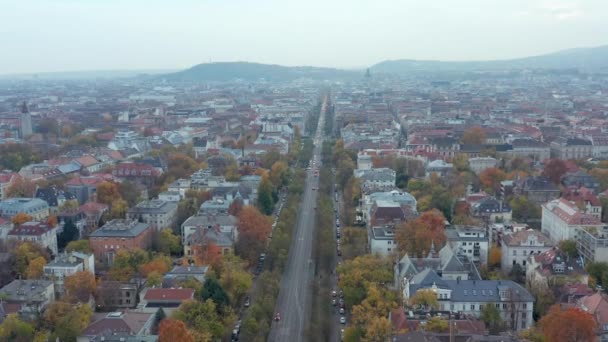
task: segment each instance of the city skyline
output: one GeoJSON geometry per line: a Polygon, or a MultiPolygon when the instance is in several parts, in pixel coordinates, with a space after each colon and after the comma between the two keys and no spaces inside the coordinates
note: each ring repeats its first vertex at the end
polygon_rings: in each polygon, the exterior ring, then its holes
{"type": "Polygon", "coordinates": [[[0,66],[0,74],[106,70],[181,69],[208,62],[244,61],[292,66],[303,65],[345,68],[364,68],[384,60],[397,59],[441,60],[447,61],[507,59],[545,54],[571,48],[600,46],[607,43],[603,38],[608,32],[608,28],[600,15],[608,10],[608,3],[591,0],[569,1],[504,1],[490,4],[479,0],[460,1],[457,6],[448,2],[398,1],[388,0],[367,4],[362,1],[332,1],[329,5],[316,0],[306,2],[266,0],[250,3],[243,1],[219,2],[213,1],[172,3],[133,1],[127,4],[116,1],[87,1],[63,0],[50,3],[45,1],[9,2],[1,4],[0,19],[5,24],[0,30],[0,40],[4,42],[0,66]]]}

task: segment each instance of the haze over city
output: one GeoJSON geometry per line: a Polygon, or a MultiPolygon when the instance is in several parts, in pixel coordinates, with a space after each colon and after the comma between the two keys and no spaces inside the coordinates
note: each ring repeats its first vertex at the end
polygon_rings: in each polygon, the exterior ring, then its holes
{"type": "Polygon", "coordinates": [[[608,342],[608,0],[0,0],[0,342],[551,342],[608,342]]]}
{"type": "Polygon", "coordinates": [[[242,0],[220,1],[142,1],[94,0],[26,1],[4,0],[0,5],[0,41],[3,45],[0,60],[0,74],[92,70],[157,69],[183,69],[199,63],[227,61],[245,61],[286,65],[304,65],[346,68],[363,68],[388,59],[487,60],[532,56],[570,48],[598,46],[607,43],[608,27],[605,22],[608,2],[599,0],[523,0],[501,1],[469,0],[458,1],[386,0],[287,1],[275,0],[247,1],[242,0]]]}

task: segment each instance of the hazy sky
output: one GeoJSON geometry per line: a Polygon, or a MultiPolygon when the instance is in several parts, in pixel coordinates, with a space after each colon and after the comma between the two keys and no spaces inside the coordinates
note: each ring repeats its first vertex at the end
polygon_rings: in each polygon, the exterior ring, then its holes
{"type": "Polygon", "coordinates": [[[319,0],[12,0],[0,0],[0,74],[54,71],[127,69],[185,68],[201,62],[238,60],[281,64],[344,67],[363,67],[388,59],[440,59],[444,60],[499,59],[546,53],[568,48],[608,44],[608,0],[319,0]]]}

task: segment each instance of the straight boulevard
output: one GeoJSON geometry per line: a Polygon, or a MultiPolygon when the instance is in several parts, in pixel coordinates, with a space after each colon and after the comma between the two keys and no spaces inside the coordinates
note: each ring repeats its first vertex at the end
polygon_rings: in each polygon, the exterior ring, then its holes
{"type": "Polygon", "coordinates": [[[319,181],[319,177],[315,175],[315,170],[319,167],[323,134],[324,120],[327,103],[327,98],[325,98],[322,105],[314,141],[313,159],[318,163],[307,171],[304,194],[299,213],[294,237],[289,252],[287,267],[282,279],[281,286],[275,310],[280,316],[280,320],[274,320],[269,335],[269,341],[284,341],[297,342],[306,340],[305,331],[311,312],[311,302],[312,282],[314,274],[313,263],[311,258],[312,250],[312,241],[315,225],[315,213],[317,197],[316,191],[319,181]]]}

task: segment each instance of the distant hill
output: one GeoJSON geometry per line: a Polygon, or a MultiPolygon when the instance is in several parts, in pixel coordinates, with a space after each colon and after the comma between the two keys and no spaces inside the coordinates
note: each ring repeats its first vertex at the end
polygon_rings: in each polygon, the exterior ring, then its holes
{"type": "Polygon", "coordinates": [[[69,80],[92,79],[104,79],[127,78],[158,74],[163,74],[175,71],[176,70],[164,69],[143,69],[141,70],[101,70],[79,71],[53,72],[30,73],[16,74],[8,74],[0,75],[0,79],[27,80],[69,80]]]}
{"type": "Polygon", "coordinates": [[[445,61],[411,60],[404,59],[400,60],[390,60],[381,62],[372,66],[370,71],[378,73],[397,73],[420,72],[455,71],[459,71],[463,72],[474,71],[510,70],[521,69],[578,69],[582,71],[608,71],[608,45],[590,48],[580,48],[564,50],[553,53],[516,59],[484,61],[445,61]]]}
{"type": "Polygon", "coordinates": [[[356,76],[362,77],[362,74],[333,68],[309,67],[291,67],[276,65],[245,62],[219,62],[215,63],[210,63],[200,64],[179,72],[163,75],[163,77],[169,80],[184,81],[201,81],[222,82],[231,81],[239,79],[247,81],[257,81],[263,79],[269,81],[287,81],[302,78],[309,78],[317,80],[324,80],[341,79],[356,76]]]}

